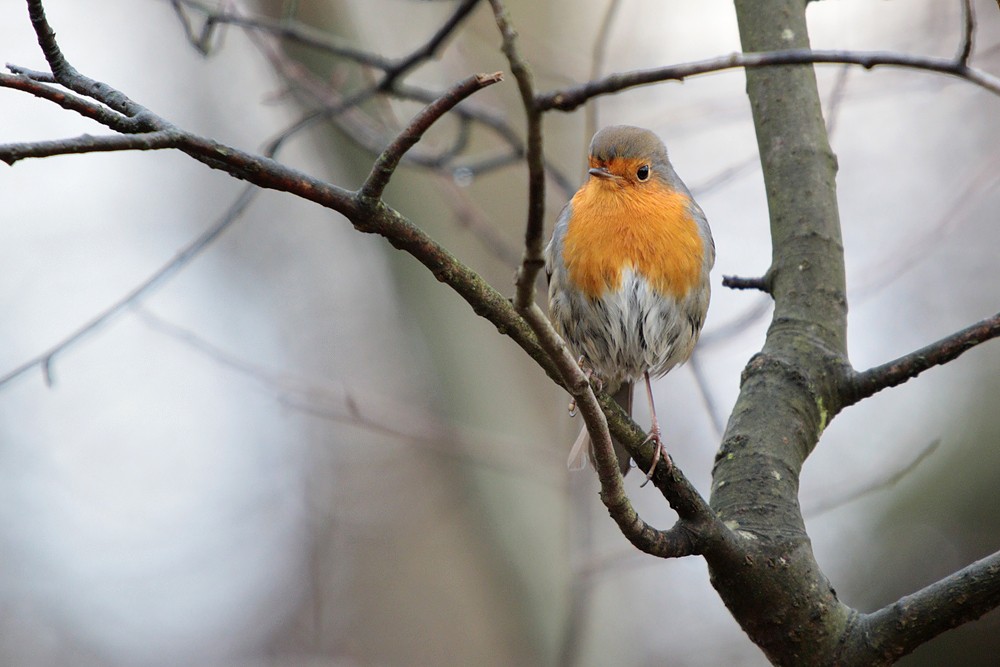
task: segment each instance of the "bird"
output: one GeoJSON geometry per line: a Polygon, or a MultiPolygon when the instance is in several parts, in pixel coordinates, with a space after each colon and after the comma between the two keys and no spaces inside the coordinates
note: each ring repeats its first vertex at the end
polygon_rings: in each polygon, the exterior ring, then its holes
{"type": "MultiPolygon", "coordinates": [[[[710,301],[710,273],[715,261],[715,245],[706,216],[672,166],[665,145],[653,131],[633,126],[615,125],[598,130],[589,146],[587,179],[561,211],[544,254],[548,285],[548,311],[551,322],[597,387],[610,392],[631,417],[633,386],[643,379],[650,407],[651,425],[647,442],[654,442],[654,458],[643,485],[650,480],[662,455],[667,466],[673,464],[664,449],[650,383],[690,358],[703,326],[710,301]]],[[[592,446],[585,426],[570,452],[569,467],[581,467],[592,446]]],[[[615,452],[622,475],[631,467],[629,453],[616,441],[615,452]]]]}

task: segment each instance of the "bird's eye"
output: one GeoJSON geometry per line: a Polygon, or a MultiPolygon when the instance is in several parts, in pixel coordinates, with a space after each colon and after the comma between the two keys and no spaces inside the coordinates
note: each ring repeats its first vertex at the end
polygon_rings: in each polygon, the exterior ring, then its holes
{"type": "Polygon", "coordinates": [[[636,174],[639,181],[645,181],[649,179],[650,173],[650,169],[649,165],[644,164],[637,169],[636,174]]]}

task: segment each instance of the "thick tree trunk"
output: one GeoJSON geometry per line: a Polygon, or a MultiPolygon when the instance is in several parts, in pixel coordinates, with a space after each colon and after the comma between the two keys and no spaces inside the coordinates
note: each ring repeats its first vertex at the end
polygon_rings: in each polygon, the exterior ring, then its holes
{"type": "MultiPolygon", "coordinates": [[[[808,65],[747,70],[747,91],[751,102],[769,204],[773,253],[765,282],[775,301],[774,316],[763,349],[750,361],[743,374],[740,396],[730,419],[715,466],[711,505],[750,547],[743,562],[731,562],[729,554],[706,553],[714,586],[745,631],[774,663],[788,665],[827,665],[833,663],[854,612],[840,602],[815,560],[797,500],[800,470],[838,406],[837,383],[849,369],[846,354],[845,272],[835,185],[836,161],[828,143],[813,68],[808,65]]],[[[743,48],[747,52],[809,47],[804,0],[735,0],[743,48]]]]}

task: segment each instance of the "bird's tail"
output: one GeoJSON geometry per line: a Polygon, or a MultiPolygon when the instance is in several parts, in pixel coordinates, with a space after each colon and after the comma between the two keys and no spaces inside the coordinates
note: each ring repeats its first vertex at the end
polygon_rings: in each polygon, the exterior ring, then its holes
{"type": "MultiPolygon", "coordinates": [[[[595,461],[591,439],[585,425],[573,445],[567,463],[570,470],[581,470],[586,464],[589,458],[592,465],[595,461]]],[[[614,399],[627,413],[631,417],[633,382],[624,382],[615,394],[614,399]]],[[[614,437],[612,440],[620,471],[623,476],[628,472],[631,466],[631,459],[629,453],[614,437]]]]}

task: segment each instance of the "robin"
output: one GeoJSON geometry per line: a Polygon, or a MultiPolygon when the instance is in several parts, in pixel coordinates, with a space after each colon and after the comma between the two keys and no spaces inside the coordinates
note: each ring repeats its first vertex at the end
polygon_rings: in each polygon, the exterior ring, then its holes
{"type": "MultiPolygon", "coordinates": [[[[646,477],[649,481],[661,456],[671,463],[663,448],[650,382],[690,358],[705,318],[710,298],[709,274],[715,259],[714,243],[705,215],[671,165],[664,143],[651,131],[632,126],[611,126],[598,131],[590,142],[588,179],[562,210],[545,253],[546,271],[549,276],[549,314],[554,326],[580,360],[580,365],[631,414],[633,384],[643,378],[650,406],[651,426],[649,437],[656,447],[652,465],[646,477]]],[[[570,453],[569,467],[579,467],[591,448],[585,427],[570,453]]],[[[630,469],[629,454],[615,441],[615,449],[622,475],[630,469]]]]}

